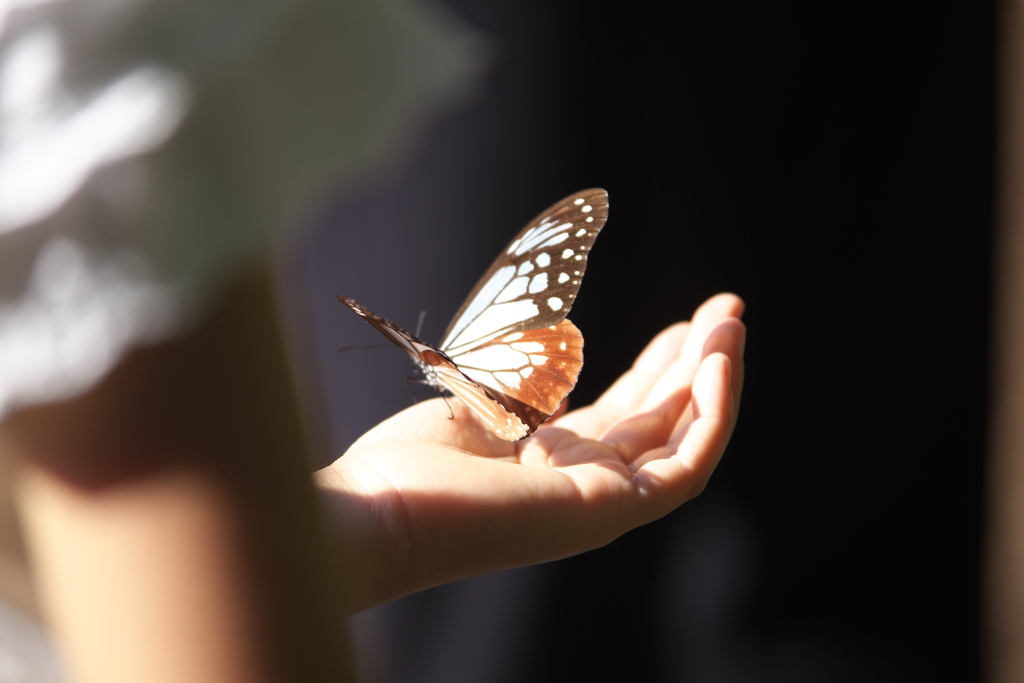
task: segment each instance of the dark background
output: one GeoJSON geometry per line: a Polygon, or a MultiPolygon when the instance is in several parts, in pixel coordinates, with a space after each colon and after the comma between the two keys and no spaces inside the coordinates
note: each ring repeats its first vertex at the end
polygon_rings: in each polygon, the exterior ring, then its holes
{"type": "Polygon", "coordinates": [[[597,185],[609,189],[612,210],[571,317],[586,336],[586,364],[572,402],[584,406],[625,369],[650,337],[717,291],[733,290],[748,302],[747,379],[739,428],[707,492],[669,516],[584,556],[427,591],[355,619],[368,668],[394,681],[831,681],[978,680],[979,674],[979,579],[989,340],[994,148],[994,6],[974,0],[935,3],[689,2],[602,9],[587,2],[481,3],[451,0],[455,12],[490,38],[490,69],[465,105],[432,127],[409,165],[326,210],[306,252],[309,267],[302,295],[319,330],[325,458],[335,458],[358,433],[410,401],[402,380],[408,361],[397,353],[333,354],[338,345],[380,341],[333,298],[351,295],[408,329],[428,309],[423,338],[437,340],[465,293],[506,241],[536,212],[574,190],[597,185]]]}

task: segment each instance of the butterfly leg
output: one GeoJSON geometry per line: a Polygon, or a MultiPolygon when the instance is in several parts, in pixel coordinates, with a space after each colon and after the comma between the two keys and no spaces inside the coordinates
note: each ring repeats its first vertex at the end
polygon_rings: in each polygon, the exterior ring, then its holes
{"type": "Polygon", "coordinates": [[[425,385],[429,383],[424,380],[418,378],[410,377],[405,377],[405,382],[414,403],[419,403],[419,398],[415,393],[412,387],[413,384],[425,385]]]}

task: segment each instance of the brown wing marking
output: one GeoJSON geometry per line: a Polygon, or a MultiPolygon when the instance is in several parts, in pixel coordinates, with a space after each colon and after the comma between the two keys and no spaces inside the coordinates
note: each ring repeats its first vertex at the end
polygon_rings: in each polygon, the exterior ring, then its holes
{"type": "Polygon", "coordinates": [[[583,337],[577,327],[566,318],[556,325],[509,334],[486,343],[467,353],[453,359],[464,374],[490,390],[497,400],[535,427],[548,418],[574,388],[583,364],[583,337]],[[504,358],[519,359],[507,367],[498,370],[475,363],[477,359],[488,359],[487,352],[497,350],[504,358]]]}

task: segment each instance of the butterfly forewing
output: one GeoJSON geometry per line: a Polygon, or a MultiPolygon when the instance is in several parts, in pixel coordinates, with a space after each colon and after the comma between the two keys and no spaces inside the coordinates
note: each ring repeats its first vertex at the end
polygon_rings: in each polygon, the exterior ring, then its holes
{"type": "Polygon", "coordinates": [[[575,193],[555,204],[532,220],[507,246],[480,280],[454,318],[439,348],[453,357],[501,335],[554,325],[565,318],[576,297],[586,265],[589,251],[608,214],[608,195],[603,189],[591,189],[575,193]]]}

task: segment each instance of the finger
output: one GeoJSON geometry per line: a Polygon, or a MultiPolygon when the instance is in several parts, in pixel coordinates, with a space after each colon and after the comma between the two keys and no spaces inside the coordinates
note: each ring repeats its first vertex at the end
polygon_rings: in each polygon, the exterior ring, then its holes
{"type": "MultiPolygon", "coordinates": [[[[663,373],[637,413],[612,425],[601,441],[617,449],[626,464],[634,463],[642,458],[642,462],[658,457],[667,457],[681,440],[693,421],[693,411],[686,410],[691,398],[691,382],[694,372],[689,369],[689,359],[680,358],[663,373]]],[[[719,322],[707,335],[702,352],[704,358],[716,353],[724,354],[730,359],[741,359],[745,328],[738,319],[729,318],[719,322]]],[[[731,383],[728,390],[733,393],[731,383]]]]}
{"type": "Polygon", "coordinates": [[[664,514],[703,491],[725,448],[733,427],[732,363],[729,357],[720,353],[714,353],[706,358],[698,370],[693,387],[693,406],[694,418],[676,452],[669,457],[651,459],[640,467],[634,475],[634,482],[651,508],[647,512],[655,518],[664,514]]]}
{"type": "Polygon", "coordinates": [[[690,387],[683,387],[675,394],[666,398],[653,409],[639,412],[613,424],[601,438],[602,442],[615,449],[624,463],[629,465],[654,449],[663,448],[669,442],[681,415],[688,412],[686,409],[690,402],[690,387]]]}
{"type": "MultiPolygon", "coordinates": [[[[707,341],[724,320],[735,319],[743,312],[743,301],[734,295],[726,294],[712,297],[695,312],[691,331],[678,359],[664,371],[660,375],[639,407],[639,411],[650,410],[692,383],[693,377],[702,359],[708,355],[707,341]]],[[[727,350],[721,349],[728,355],[732,356],[727,350]]]]}
{"type": "MultiPolygon", "coordinates": [[[[731,397],[732,411],[730,418],[734,423],[738,413],[739,397],[742,391],[743,375],[743,356],[746,334],[746,329],[742,322],[736,319],[728,319],[719,323],[708,336],[703,351],[705,359],[715,354],[723,354],[730,359],[730,385],[728,389],[731,397]]],[[[694,410],[688,410],[681,413],[672,435],[665,443],[666,447],[655,452],[647,452],[634,463],[634,467],[639,467],[653,459],[667,457],[675,452],[696,418],[694,410]]]]}
{"type": "Polygon", "coordinates": [[[639,406],[667,368],[677,360],[690,331],[690,322],[681,322],[668,327],[657,335],[640,354],[630,370],[621,376],[597,401],[596,405],[623,411],[634,410],[639,406]]]}
{"type": "Polygon", "coordinates": [[[683,381],[688,384],[699,363],[705,335],[722,319],[727,317],[738,318],[743,313],[744,305],[740,298],[732,294],[720,294],[710,298],[695,311],[692,323],[677,323],[658,334],[640,355],[632,368],[605,392],[595,405],[602,407],[629,411],[657,405],[683,381]],[[682,357],[688,359],[688,364],[677,368],[671,382],[663,382],[664,374],[682,357]],[[648,395],[657,384],[669,388],[653,399],[648,395]]]}
{"type": "Polygon", "coordinates": [[[640,449],[661,437],[664,445],[669,434],[659,428],[667,420],[674,423],[689,397],[687,393],[707,335],[723,318],[741,315],[744,307],[742,300],[731,294],[719,294],[709,299],[696,310],[693,323],[677,323],[657,335],[638,358],[632,369],[624,375],[592,406],[566,415],[558,424],[582,435],[609,440],[622,449],[623,457],[631,459],[643,453],[640,449]],[[621,429],[616,429],[625,418],[629,421],[621,429]],[[641,412],[651,414],[636,415],[641,412]]]}
{"type": "Polygon", "coordinates": [[[688,333],[690,323],[676,323],[657,335],[638,357],[632,368],[619,378],[593,405],[568,413],[557,422],[558,426],[571,430],[582,436],[600,438],[609,427],[636,410],[638,406],[665,370],[678,356],[688,333]]]}
{"type": "MultiPolygon", "coordinates": [[[[733,396],[738,396],[741,392],[743,381],[743,357],[746,335],[746,328],[740,320],[735,318],[728,318],[719,322],[708,334],[701,351],[701,362],[713,353],[721,353],[729,357],[732,362],[732,381],[731,388],[733,396]]],[[[674,375],[680,372],[673,368],[652,391],[652,399],[658,397],[660,393],[668,393],[672,388],[670,383],[675,379],[674,375]],[[661,385],[669,384],[667,389],[661,385]]],[[[677,365],[686,367],[689,359],[685,359],[677,365]]]]}
{"type": "Polygon", "coordinates": [[[679,360],[663,375],[652,389],[640,409],[647,409],[658,404],[668,396],[676,392],[680,386],[690,386],[698,367],[707,354],[705,347],[712,332],[726,319],[738,318],[743,314],[744,304],[740,298],[732,294],[719,294],[709,299],[697,309],[693,318],[691,332],[681,352],[679,360]]]}
{"type": "Polygon", "coordinates": [[[733,423],[737,419],[745,374],[745,364],[744,359],[746,336],[746,328],[742,321],[734,319],[724,321],[717,327],[709,337],[704,350],[705,356],[714,353],[722,353],[728,356],[731,362],[731,375],[732,417],[733,423]]]}

